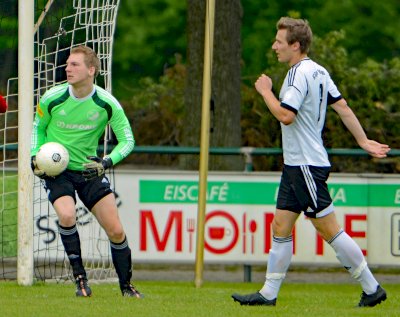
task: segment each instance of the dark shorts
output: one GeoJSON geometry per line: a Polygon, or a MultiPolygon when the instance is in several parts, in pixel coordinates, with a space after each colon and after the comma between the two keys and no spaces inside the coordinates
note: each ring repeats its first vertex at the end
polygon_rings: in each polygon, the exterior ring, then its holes
{"type": "Polygon", "coordinates": [[[53,204],[57,199],[63,196],[71,196],[76,204],[76,192],[83,204],[90,210],[98,201],[112,192],[108,178],[105,176],[97,177],[88,181],[86,181],[80,172],[76,171],[66,170],[57,177],[45,179],[45,185],[44,187],[47,193],[49,201],[53,204]]]}
{"type": "Polygon", "coordinates": [[[327,184],[327,180],[330,172],[330,167],[318,167],[306,165],[300,166],[292,166],[284,165],[283,171],[280,184],[277,201],[277,208],[298,213],[304,212],[307,217],[316,218],[326,215],[333,211],[333,207],[332,200],[330,196],[327,184]]]}

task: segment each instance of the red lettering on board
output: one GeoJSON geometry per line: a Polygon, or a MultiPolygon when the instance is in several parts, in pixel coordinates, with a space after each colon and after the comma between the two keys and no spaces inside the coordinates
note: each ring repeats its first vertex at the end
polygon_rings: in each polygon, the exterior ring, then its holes
{"type": "Polygon", "coordinates": [[[175,224],[175,251],[181,252],[183,248],[183,241],[182,237],[183,233],[182,226],[182,211],[171,211],[168,216],[167,222],[161,239],[157,228],[152,210],[140,210],[140,251],[147,251],[147,242],[148,236],[147,229],[149,228],[150,232],[148,233],[152,233],[157,251],[165,251],[165,249],[171,233],[173,225],[175,224]]]}
{"type": "Polygon", "coordinates": [[[324,241],[321,235],[317,232],[316,233],[316,255],[323,255],[324,251],[324,241]]]}
{"type": "Polygon", "coordinates": [[[268,254],[272,246],[272,223],[274,216],[274,214],[272,213],[264,213],[264,253],[267,254],[268,254]]]}
{"type": "MultiPolygon", "coordinates": [[[[274,213],[264,213],[264,254],[268,254],[272,246],[272,238],[273,234],[272,229],[272,224],[274,217],[274,213]]],[[[293,254],[297,253],[296,252],[296,227],[294,226],[292,231],[293,245],[293,254]]]]}
{"type": "MultiPolygon", "coordinates": [[[[353,222],[358,221],[365,221],[367,220],[367,216],[366,214],[360,215],[351,214],[347,214],[346,216],[345,214],[345,229],[344,229],[349,236],[353,238],[365,238],[366,236],[366,232],[364,231],[354,231],[353,228],[353,222]]],[[[362,250],[362,251],[365,257],[367,254],[367,250],[363,249],[362,250]]]]}

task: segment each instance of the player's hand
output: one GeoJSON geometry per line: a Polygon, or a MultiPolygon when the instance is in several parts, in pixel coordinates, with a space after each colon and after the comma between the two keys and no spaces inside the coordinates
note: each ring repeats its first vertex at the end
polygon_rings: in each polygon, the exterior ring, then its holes
{"type": "Polygon", "coordinates": [[[31,168],[34,174],[35,175],[40,178],[43,179],[49,178],[49,177],[45,172],[44,170],[38,168],[36,161],[36,156],[32,156],[31,159],[31,168]]]}
{"type": "Polygon", "coordinates": [[[382,158],[386,157],[388,152],[391,150],[389,146],[385,144],[382,144],[373,140],[368,140],[363,144],[362,143],[361,147],[372,156],[378,158],[382,158]]]}
{"type": "Polygon", "coordinates": [[[106,156],[102,158],[95,156],[88,156],[87,158],[93,162],[91,162],[83,164],[84,169],[82,173],[85,179],[88,180],[104,175],[105,171],[113,165],[112,159],[110,157],[106,156]]]}
{"type": "Polygon", "coordinates": [[[255,87],[258,92],[262,95],[267,91],[271,91],[273,86],[271,78],[264,74],[262,74],[257,80],[255,83],[255,87]]]}

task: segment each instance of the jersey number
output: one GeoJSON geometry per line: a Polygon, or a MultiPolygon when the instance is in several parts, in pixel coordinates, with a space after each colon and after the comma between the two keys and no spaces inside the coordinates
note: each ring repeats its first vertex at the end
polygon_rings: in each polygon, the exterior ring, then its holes
{"type": "Polygon", "coordinates": [[[319,87],[319,92],[320,102],[319,106],[318,121],[319,122],[320,120],[322,108],[323,94],[323,86],[321,83],[319,87]]]}

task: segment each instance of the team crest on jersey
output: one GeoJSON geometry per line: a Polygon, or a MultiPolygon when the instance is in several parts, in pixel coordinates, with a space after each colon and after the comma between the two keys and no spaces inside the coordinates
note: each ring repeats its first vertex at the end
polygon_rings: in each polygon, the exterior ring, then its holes
{"type": "Polygon", "coordinates": [[[88,112],[87,115],[88,120],[93,121],[98,119],[99,117],[99,112],[95,110],[92,110],[88,112]]]}

